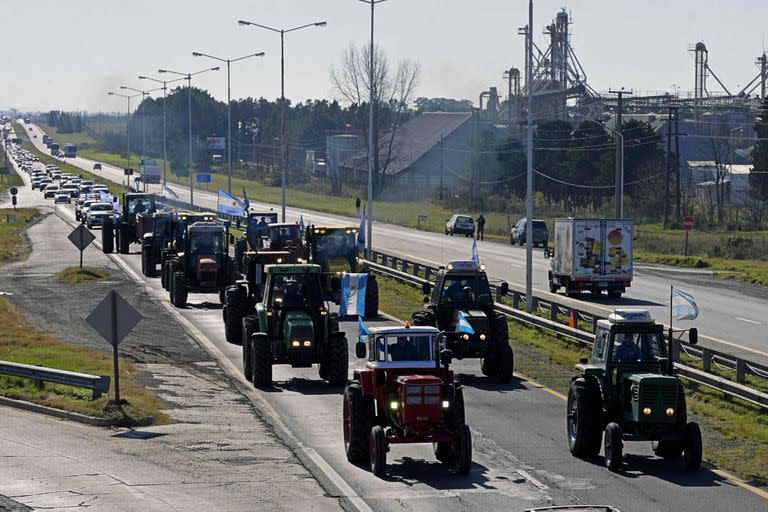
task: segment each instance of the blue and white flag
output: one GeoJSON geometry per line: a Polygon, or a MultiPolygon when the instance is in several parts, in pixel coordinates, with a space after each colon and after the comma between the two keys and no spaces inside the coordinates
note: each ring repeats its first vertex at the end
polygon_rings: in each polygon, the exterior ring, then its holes
{"type": "Polygon", "coordinates": [[[163,193],[166,194],[166,193],[170,196],[176,198],[178,198],[179,197],[177,193],[176,193],[166,184],[164,185],[163,186],[163,193]]]}
{"type": "Polygon", "coordinates": [[[359,334],[362,335],[367,335],[368,331],[366,327],[363,322],[362,316],[358,316],[359,334]]]}
{"type": "Polygon", "coordinates": [[[476,241],[474,238],[473,241],[471,252],[471,260],[475,262],[478,267],[480,264],[480,260],[478,251],[476,241]]]}
{"type": "Polygon", "coordinates": [[[341,278],[341,298],[339,312],[339,316],[346,316],[350,315],[365,316],[365,299],[368,273],[344,273],[341,278]]]}
{"type": "Polygon", "coordinates": [[[366,240],[365,224],[366,214],[366,207],[364,204],[361,217],[360,227],[358,231],[357,238],[358,252],[362,252],[365,250],[366,240]]]}
{"type": "Polygon", "coordinates": [[[457,331],[460,332],[470,334],[474,334],[475,332],[471,325],[467,319],[461,311],[459,311],[458,316],[458,320],[457,331]]]}
{"type": "Polygon", "coordinates": [[[248,211],[250,208],[250,203],[247,197],[246,191],[244,185],[243,188],[243,195],[244,193],[243,208],[245,215],[243,216],[246,216],[248,211]]]}
{"type": "Polygon", "coordinates": [[[245,216],[244,203],[238,198],[223,191],[224,190],[218,189],[218,196],[217,213],[238,216],[245,216]]]}
{"type": "Polygon", "coordinates": [[[301,236],[304,236],[305,230],[305,224],[303,218],[303,213],[300,217],[299,225],[300,231],[301,236]]]}
{"type": "Polygon", "coordinates": [[[694,297],[689,293],[673,288],[672,289],[672,295],[671,306],[672,317],[677,320],[693,320],[697,318],[699,313],[698,307],[694,300],[694,297]]]}

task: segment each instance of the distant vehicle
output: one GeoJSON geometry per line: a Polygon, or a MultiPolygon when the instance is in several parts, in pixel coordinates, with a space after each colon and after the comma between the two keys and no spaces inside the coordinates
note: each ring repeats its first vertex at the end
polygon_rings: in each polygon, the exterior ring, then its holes
{"type": "Polygon", "coordinates": [[[93,170],[101,170],[102,168],[102,167],[101,163],[94,163],[93,168],[93,170]]]}
{"type": "Polygon", "coordinates": [[[52,142],[49,144],[50,154],[53,156],[58,156],[58,154],[60,147],[58,143],[52,142]]]}
{"type": "Polygon", "coordinates": [[[43,134],[42,138],[42,142],[45,144],[49,143],[52,140],[50,136],[46,134],[43,134]]]}
{"type": "Polygon", "coordinates": [[[44,192],[44,197],[45,199],[52,198],[58,193],[59,189],[58,185],[50,184],[45,187],[44,192]]]}
{"type": "Polygon", "coordinates": [[[77,146],[73,144],[65,144],[64,149],[64,157],[69,158],[76,158],[77,146]]]}
{"type": "MultiPolygon", "coordinates": [[[[534,247],[539,246],[546,247],[548,243],[548,229],[545,221],[538,219],[533,219],[533,237],[532,242],[534,247]]],[[[527,227],[527,218],[522,218],[511,228],[510,235],[510,244],[513,245],[516,243],[522,246],[526,243],[527,227]]]]}
{"type": "Polygon", "coordinates": [[[141,179],[143,183],[150,184],[159,184],[160,182],[161,173],[160,168],[156,165],[154,160],[145,159],[141,166],[141,179]]]}
{"type": "Polygon", "coordinates": [[[56,204],[60,204],[64,203],[69,204],[71,201],[70,194],[67,192],[61,189],[55,194],[54,199],[54,203],[56,204]]]}
{"type": "Polygon", "coordinates": [[[467,237],[471,237],[474,236],[474,222],[472,217],[463,215],[454,215],[446,221],[445,230],[445,234],[452,236],[455,234],[463,234],[467,237]]]}
{"type": "Polygon", "coordinates": [[[114,216],[112,203],[100,202],[95,203],[91,204],[87,210],[87,214],[85,218],[85,222],[88,229],[92,229],[95,225],[103,226],[105,217],[114,216]]]}

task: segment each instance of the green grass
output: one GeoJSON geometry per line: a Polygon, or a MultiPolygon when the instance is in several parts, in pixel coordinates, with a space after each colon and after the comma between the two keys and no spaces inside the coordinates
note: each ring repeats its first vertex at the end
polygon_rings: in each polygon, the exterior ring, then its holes
{"type": "Polygon", "coordinates": [[[722,258],[694,257],[688,257],[664,254],[658,254],[635,251],[635,261],[660,264],[688,268],[708,269],[714,271],[717,276],[722,278],[735,279],[753,284],[768,285],[768,261],[763,260],[747,259],[742,260],[722,258]]]}
{"type": "Polygon", "coordinates": [[[69,143],[77,145],[79,154],[83,150],[91,149],[99,147],[99,143],[84,131],[82,132],[59,134],[57,129],[46,124],[40,123],[36,123],[45,133],[53,138],[61,147],[63,149],[64,145],[69,143]]]}
{"type": "Polygon", "coordinates": [[[86,266],[82,268],[76,267],[69,267],[62,271],[56,274],[56,279],[61,282],[71,284],[88,284],[106,279],[110,277],[110,273],[101,269],[86,266]]]}
{"type": "Polygon", "coordinates": [[[0,175],[0,196],[7,190],[11,187],[18,187],[24,185],[23,179],[19,176],[14,167],[9,157],[6,164],[10,170],[10,174],[6,175],[0,175]]]}
{"type": "MultiPolygon", "coordinates": [[[[768,484],[768,416],[759,408],[741,400],[727,398],[722,393],[684,380],[689,412],[702,428],[704,440],[704,458],[719,467],[732,472],[746,480],[763,486],[768,484]]],[[[574,366],[580,358],[590,356],[590,347],[514,321],[509,321],[510,344],[515,352],[515,373],[530,378],[547,387],[567,395],[570,379],[578,373],[574,366]]],[[[401,319],[409,318],[412,312],[421,308],[421,295],[418,289],[385,276],[377,276],[380,292],[380,308],[385,312],[401,319]]]]}
{"type": "Polygon", "coordinates": [[[21,233],[23,229],[41,215],[37,210],[29,209],[21,209],[5,208],[0,210],[0,265],[25,259],[29,251],[29,245],[21,233]],[[15,215],[15,220],[7,221],[13,219],[15,215]]]}
{"type": "Polygon", "coordinates": [[[53,164],[57,165],[63,172],[69,173],[75,176],[81,176],[87,180],[93,180],[96,182],[105,184],[113,194],[119,195],[123,192],[127,192],[129,190],[121,184],[114,182],[93,174],[80,168],[54,158],[49,154],[44,153],[38,150],[32,143],[27,132],[24,131],[22,125],[16,123],[16,131],[23,140],[23,147],[27,149],[37,156],[44,165],[53,164]]]}

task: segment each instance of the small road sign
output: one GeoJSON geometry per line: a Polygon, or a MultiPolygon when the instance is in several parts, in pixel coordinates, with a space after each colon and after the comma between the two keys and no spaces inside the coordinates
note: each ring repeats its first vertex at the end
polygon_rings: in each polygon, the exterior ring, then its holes
{"type": "Polygon", "coordinates": [[[9,190],[9,191],[12,196],[16,196],[18,193],[18,189],[15,187],[11,187],[9,190]]]}
{"type": "Polygon", "coordinates": [[[107,296],[96,307],[86,319],[86,322],[108,342],[113,346],[113,357],[115,392],[115,401],[120,402],[119,385],[118,346],[142,318],[141,314],[114,290],[111,290],[107,296]]]}
{"type": "Polygon", "coordinates": [[[693,230],[695,225],[695,221],[693,216],[686,216],[683,220],[683,228],[687,231],[693,230]]]}
{"type": "Polygon", "coordinates": [[[95,236],[84,225],[80,224],[67,238],[80,250],[80,267],[82,270],[82,254],[85,248],[86,248],[95,240],[95,236]]]}

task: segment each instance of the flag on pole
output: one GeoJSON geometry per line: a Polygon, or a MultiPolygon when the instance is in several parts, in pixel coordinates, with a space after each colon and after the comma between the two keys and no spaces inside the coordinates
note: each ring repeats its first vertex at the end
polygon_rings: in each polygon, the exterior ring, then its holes
{"type": "Polygon", "coordinates": [[[341,280],[341,297],[339,311],[339,316],[355,315],[360,316],[365,316],[365,301],[368,273],[343,273],[341,280]]]}
{"type": "Polygon", "coordinates": [[[172,197],[177,198],[179,197],[177,193],[176,193],[166,184],[164,185],[163,186],[163,192],[165,196],[166,192],[168,195],[172,197]]]}
{"type": "Polygon", "coordinates": [[[365,226],[366,208],[365,204],[363,207],[360,225],[357,236],[358,252],[363,252],[365,248],[366,240],[365,226]]]}
{"type": "Polygon", "coordinates": [[[218,196],[217,213],[226,214],[236,216],[245,216],[244,203],[238,198],[223,191],[224,190],[218,189],[218,196]]]}
{"type": "Polygon", "coordinates": [[[475,332],[471,325],[467,319],[461,311],[459,311],[458,316],[458,320],[457,331],[469,334],[474,334],[475,332]]]}
{"type": "Polygon", "coordinates": [[[303,214],[301,214],[300,217],[299,225],[301,236],[303,236],[305,232],[305,224],[303,218],[303,214]]]}
{"type": "Polygon", "coordinates": [[[477,264],[479,267],[480,263],[480,260],[478,251],[476,243],[476,240],[473,239],[472,249],[471,254],[471,260],[477,264]]]}
{"type": "Polygon", "coordinates": [[[362,316],[358,316],[358,322],[360,335],[367,335],[368,331],[366,327],[363,322],[362,316]]]}
{"type": "Polygon", "coordinates": [[[699,313],[698,307],[694,300],[694,298],[691,294],[675,288],[673,286],[672,290],[671,313],[673,318],[677,320],[693,320],[697,318],[699,313]]]}
{"type": "Polygon", "coordinates": [[[244,186],[243,187],[243,192],[244,196],[243,205],[243,209],[246,216],[248,214],[247,213],[250,208],[250,203],[247,197],[247,195],[244,186]]]}

